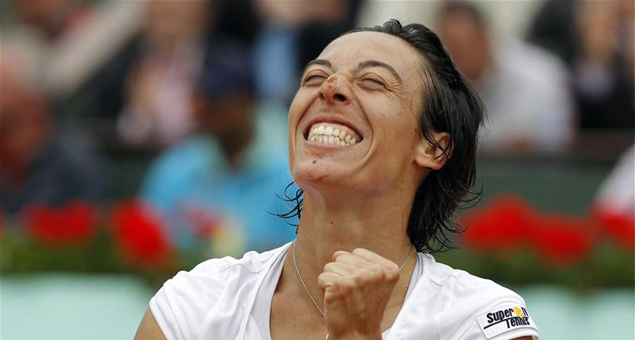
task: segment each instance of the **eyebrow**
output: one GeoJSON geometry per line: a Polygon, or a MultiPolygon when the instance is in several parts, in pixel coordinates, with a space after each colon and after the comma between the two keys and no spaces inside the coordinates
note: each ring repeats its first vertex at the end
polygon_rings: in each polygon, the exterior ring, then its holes
{"type": "Polygon", "coordinates": [[[383,62],[374,60],[370,60],[359,63],[358,68],[360,69],[374,67],[381,67],[387,69],[397,80],[401,85],[403,82],[401,78],[394,68],[391,66],[383,62]]]}
{"type": "Polygon", "coordinates": [[[312,60],[307,63],[302,72],[302,75],[305,75],[304,74],[309,67],[313,65],[320,65],[325,66],[328,68],[332,68],[332,63],[331,65],[330,61],[323,59],[314,59],[316,60],[312,60]]]}

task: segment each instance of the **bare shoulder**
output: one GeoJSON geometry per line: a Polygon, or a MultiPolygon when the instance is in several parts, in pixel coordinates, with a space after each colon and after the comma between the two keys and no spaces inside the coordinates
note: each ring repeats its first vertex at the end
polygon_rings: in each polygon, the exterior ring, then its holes
{"type": "Polygon", "coordinates": [[[140,324],[136,334],[134,340],[166,340],[166,339],[154,317],[148,308],[140,324]]]}

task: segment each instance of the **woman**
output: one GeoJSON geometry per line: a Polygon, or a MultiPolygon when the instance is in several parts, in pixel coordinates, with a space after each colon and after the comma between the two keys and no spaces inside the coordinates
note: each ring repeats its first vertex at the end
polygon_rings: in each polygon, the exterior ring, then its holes
{"type": "Polygon", "coordinates": [[[483,117],[483,110],[477,97],[454,67],[436,35],[422,25],[402,25],[392,19],[381,27],[356,30],[333,41],[318,58],[307,65],[289,113],[290,167],[294,180],[304,191],[302,211],[296,242],[262,254],[249,253],[239,260],[228,258],[206,261],[188,273],[182,272],[166,283],[153,299],[138,331],[136,339],[373,339],[537,339],[536,328],[519,296],[503,287],[435,262],[431,256],[422,253],[436,250],[446,244],[446,231],[455,231],[451,218],[458,203],[462,202],[474,179],[474,162],[477,131],[483,117]]]}

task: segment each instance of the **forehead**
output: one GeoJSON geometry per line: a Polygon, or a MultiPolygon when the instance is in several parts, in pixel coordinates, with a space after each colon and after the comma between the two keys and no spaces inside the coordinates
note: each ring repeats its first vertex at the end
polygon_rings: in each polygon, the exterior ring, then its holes
{"type": "Polygon", "coordinates": [[[421,69],[422,59],[417,50],[406,42],[399,38],[385,33],[373,32],[358,32],[342,36],[330,43],[323,51],[318,58],[330,61],[334,68],[350,66],[354,66],[361,62],[372,60],[383,62],[391,66],[399,73],[402,78],[408,78],[408,75],[417,74],[421,69]]]}

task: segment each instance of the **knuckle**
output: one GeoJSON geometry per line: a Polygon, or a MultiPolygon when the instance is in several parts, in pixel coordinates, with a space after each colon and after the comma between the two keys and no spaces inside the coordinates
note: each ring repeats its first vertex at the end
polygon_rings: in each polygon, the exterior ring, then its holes
{"type": "Polygon", "coordinates": [[[398,268],[395,264],[394,268],[393,266],[391,266],[384,271],[384,275],[386,279],[390,282],[395,282],[399,280],[400,276],[400,272],[398,268]]]}
{"type": "Polygon", "coordinates": [[[364,251],[364,249],[362,248],[356,248],[350,253],[355,254],[359,254],[359,253],[364,251]]]}
{"type": "Polygon", "coordinates": [[[362,282],[366,283],[367,282],[371,282],[379,280],[382,280],[385,275],[383,270],[380,265],[373,264],[369,264],[359,271],[359,275],[357,275],[358,279],[362,282]]]}
{"type": "Polygon", "coordinates": [[[399,266],[396,264],[391,262],[386,266],[386,270],[389,271],[395,272],[399,272],[400,270],[399,266]]]}
{"type": "Polygon", "coordinates": [[[372,264],[368,266],[369,271],[373,274],[376,275],[380,275],[383,271],[382,267],[380,265],[376,264],[372,264]]]}
{"type": "Polygon", "coordinates": [[[341,293],[342,292],[344,294],[348,294],[352,293],[355,289],[355,282],[354,284],[353,280],[344,280],[340,283],[339,288],[341,293]]]}
{"type": "Polygon", "coordinates": [[[324,281],[325,279],[325,277],[326,273],[322,273],[318,275],[318,281],[324,281]]]}
{"type": "Polygon", "coordinates": [[[324,273],[323,273],[318,276],[318,284],[322,286],[323,285],[327,283],[327,280],[324,273]]]}

